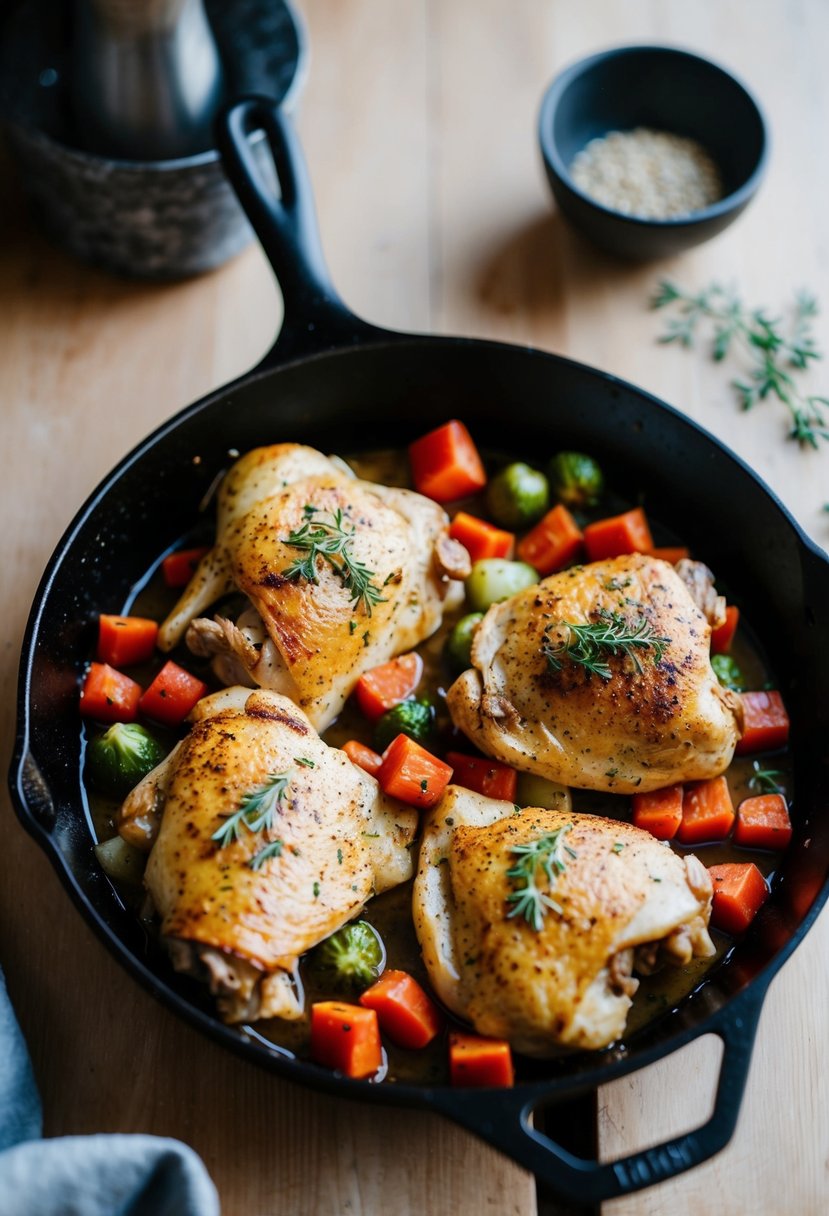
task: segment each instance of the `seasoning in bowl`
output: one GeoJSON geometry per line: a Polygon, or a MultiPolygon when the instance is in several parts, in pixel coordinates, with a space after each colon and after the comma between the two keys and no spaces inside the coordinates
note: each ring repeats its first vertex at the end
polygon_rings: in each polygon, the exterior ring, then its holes
{"type": "Polygon", "coordinates": [[[592,139],[573,159],[570,170],[574,184],[597,203],[623,214],[658,220],[684,216],[703,209],[722,198],[722,184],[717,166],[706,151],[696,140],[644,127],[626,131],[611,131],[603,137],[592,139]]]}

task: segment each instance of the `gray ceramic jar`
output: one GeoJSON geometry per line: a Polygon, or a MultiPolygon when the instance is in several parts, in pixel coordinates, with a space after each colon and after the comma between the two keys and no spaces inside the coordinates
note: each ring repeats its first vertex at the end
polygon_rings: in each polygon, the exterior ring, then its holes
{"type": "MultiPolygon", "coordinates": [[[[59,0],[27,0],[5,23],[0,44],[0,112],[31,210],[51,239],[63,249],[91,264],[131,277],[165,279],[184,277],[213,269],[244,249],[253,234],[225,177],[218,151],[212,148],[186,156],[151,160],[125,160],[87,150],[83,127],[76,122],[71,89],[73,44],[70,8],[59,0]]],[[[304,29],[286,0],[204,0],[221,61],[225,94],[261,93],[292,109],[302,82],[307,54],[304,29]]]]}

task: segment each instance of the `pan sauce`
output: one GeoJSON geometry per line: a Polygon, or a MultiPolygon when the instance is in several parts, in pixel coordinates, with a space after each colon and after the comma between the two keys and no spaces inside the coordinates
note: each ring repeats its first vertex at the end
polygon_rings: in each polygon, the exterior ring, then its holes
{"type": "MultiPolygon", "coordinates": [[[[626,1039],[653,1019],[669,1011],[698,986],[706,972],[731,950],[732,939],[714,929],[710,931],[718,953],[712,959],[697,959],[683,968],[667,968],[653,976],[642,977],[627,1019],[626,1039]]],[[[361,915],[381,933],[387,953],[387,966],[412,973],[429,990],[429,982],[414,932],[411,915],[411,881],[371,901],[361,915]]],[[[441,658],[444,640],[465,607],[446,617],[438,631],[417,648],[424,660],[424,675],[417,695],[430,695],[437,700],[437,722],[440,745],[434,750],[469,750],[465,738],[452,727],[443,697],[451,679],[441,658]]],[[[424,1050],[408,1051],[387,1043],[388,1073],[384,1079],[433,1084],[447,1081],[445,1041],[440,1036],[424,1050]]],[[[347,459],[359,477],[399,487],[409,484],[406,457],[391,449],[347,459]]],[[[725,861],[754,862],[766,878],[772,878],[778,854],[736,847],[728,841],[688,848],[672,843],[678,853],[694,852],[707,867],[725,861]]],[[[157,569],[140,582],[122,611],[162,620],[179,595],[165,586],[157,569]]],[[[307,1020],[293,1023],[271,1020],[255,1024],[255,1034],[283,1051],[306,1056],[310,1032],[307,1020]]],[[[751,644],[741,617],[741,628],[731,650],[750,688],[763,688],[771,678],[757,645],[751,644]]],[[[630,821],[630,797],[573,789],[573,810],[630,821]]],[[[340,746],[349,738],[371,743],[371,728],[351,700],[322,737],[332,746],[340,746]]],[[[87,811],[98,842],[115,836],[114,819],[117,803],[89,791],[87,811]]],[[[737,757],[726,774],[734,805],[754,793],[748,783],[753,774],[752,757],[737,757]]],[[[215,685],[206,662],[195,658],[183,646],[171,656],[196,675],[215,685]]],[[[308,1009],[314,1000],[342,997],[343,993],[319,990],[303,967],[302,976],[308,1009]]],[[[782,774],[779,780],[791,801],[792,787],[789,753],[774,756],[772,766],[782,774]]],[[[631,504],[608,493],[595,517],[625,510],[631,504]]],[[[142,898],[134,889],[122,888],[118,894],[140,914],[142,898]]],[[[656,523],[657,544],[680,544],[682,539],[662,533],[656,523]]],[[[181,547],[208,542],[210,537],[185,537],[181,547]]],[[[153,726],[153,732],[171,747],[175,737],[153,726]]],[[[149,669],[132,673],[143,684],[152,677],[149,669]]],[[[516,1076],[522,1077],[521,1058],[516,1058],[516,1076]]],[[[538,1076],[539,1061],[532,1061],[533,1075],[538,1076]]]]}

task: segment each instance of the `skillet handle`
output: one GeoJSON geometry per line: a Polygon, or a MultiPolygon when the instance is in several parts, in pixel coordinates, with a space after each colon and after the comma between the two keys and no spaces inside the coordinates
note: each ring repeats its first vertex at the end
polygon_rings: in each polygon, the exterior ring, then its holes
{"type": "Polygon", "coordinates": [[[346,307],[332,285],[322,251],[308,171],[296,133],[275,102],[265,97],[247,96],[230,105],[217,119],[216,137],[226,173],[274,271],[284,298],[284,320],[277,341],[256,370],[263,370],[304,355],[390,335],[355,316],[346,307]],[[248,137],[258,130],[264,131],[266,143],[255,149],[248,137]],[[269,149],[276,174],[276,181],[259,151],[269,149]]]}
{"type": "MultiPolygon", "coordinates": [[[[748,1074],[757,1025],[766,989],[765,985],[756,981],[724,1011],[717,1023],[703,1029],[717,1034],[723,1040],[723,1053],[713,1113],[703,1125],[652,1147],[608,1163],[578,1158],[531,1125],[530,1119],[535,1107],[546,1105],[544,1091],[527,1100],[518,1090],[455,1091],[448,1100],[436,1102],[441,1112],[476,1134],[531,1171],[561,1197],[576,1204],[590,1206],[643,1189],[676,1176],[704,1162],[724,1148],[733,1135],[748,1074]]],[[[560,1098],[563,1102],[589,1087],[574,1085],[560,1098]]]]}

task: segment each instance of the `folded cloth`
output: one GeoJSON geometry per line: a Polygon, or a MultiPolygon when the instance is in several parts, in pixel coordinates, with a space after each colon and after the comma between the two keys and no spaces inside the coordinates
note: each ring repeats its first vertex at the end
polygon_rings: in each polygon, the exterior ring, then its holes
{"type": "Polygon", "coordinates": [[[177,1140],[147,1135],[95,1135],[41,1139],[42,1120],[40,1103],[26,1046],[10,1005],[3,976],[0,970],[0,1216],[219,1216],[218,1194],[202,1162],[192,1149],[177,1140]]]}

